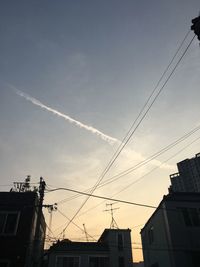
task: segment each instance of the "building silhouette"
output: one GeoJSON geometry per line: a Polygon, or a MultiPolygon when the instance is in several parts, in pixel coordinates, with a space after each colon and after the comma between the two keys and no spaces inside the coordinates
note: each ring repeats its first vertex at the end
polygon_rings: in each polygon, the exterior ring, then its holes
{"type": "Polygon", "coordinates": [[[200,193],[184,192],[176,192],[164,196],[158,207],[149,219],[141,231],[142,242],[145,267],[200,267],[200,193]]]}
{"type": "Polygon", "coordinates": [[[130,229],[105,229],[101,236],[97,242],[74,242],[67,239],[67,240],[58,241],[57,243],[50,247],[48,254],[48,267],[106,267],[133,267],[131,243],[130,229]]]}
{"type": "Polygon", "coordinates": [[[195,157],[190,159],[186,159],[178,163],[177,164],[178,172],[170,175],[171,185],[169,189],[169,191],[178,192],[200,192],[200,153],[199,153],[195,155],[195,157]]]}
{"type": "Polygon", "coordinates": [[[35,243],[36,229],[38,214],[39,200],[37,192],[27,191],[22,192],[0,192],[0,267],[25,267],[36,266],[40,266],[40,260],[43,256],[43,250],[45,235],[45,222],[43,214],[40,219],[39,224],[40,231],[38,235],[39,239],[37,243],[35,243]],[[34,256],[34,251],[37,251],[37,257],[34,256]]]}

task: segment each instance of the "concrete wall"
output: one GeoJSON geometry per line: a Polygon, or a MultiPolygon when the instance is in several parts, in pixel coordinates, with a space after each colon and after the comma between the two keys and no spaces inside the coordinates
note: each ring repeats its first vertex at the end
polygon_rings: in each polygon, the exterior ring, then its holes
{"type": "Polygon", "coordinates": [[[169,249],[169,245],[170,239],[169,241],[167,237],[168,233],[167,224],[164,212],[163,210],[158,210],[154,215],[149,222],[142,231],[141,233],[143,249],[143,252],[145,267],[148,267],[156,263],[163,267],[170,267],[174,266],[172,264],[171,253],[169,249]],[[151,238],[150,235],[154,235],[151,238]]]}
{"type": "MultiPolygon", "coordinates": [[[[199,217],[200,213],[200,203],[196,202],[168,202],[166,207],[168,211],[168,219],[170,227],[171,245],[173,248],[173,255],[175,266],[179,266],[184,267],[193,266],[191,262],[192,252],[197,251],[200,253],[200,216],[199,219],[199,225],[194,226],[190,213],[191,209],[195,209],[199,217]],[[187,208],[188,213],[190,217],[192,225],[187,226],[183,215],[181,209],[183,208],[187,208]],[[174,207],[176,207],[176,211],[173,211],[174,207]]],[[[200,265],[200,256],[199,258],[199,267],[200,265]]]]}
{"type": "Polygon", "coordinates": [[[76,244],[76,242],[72,242],[70,248],[70,243],[66,244],[66,246],[61,246],[65,243],[59,243],[50,249],[49,254],[49,263],[48,267],[53,267],[57,266],[56,264],[56,260],[59,256],[74,257],[79,257],[80,267],[89,267],[89,257],[109,257],[109,264],[106,264],[106,267],[133,267],[132,254],[131,244],[130,229],[106,229],[103,233],[99,241],[93,245],[92,243],[88,248],[87,243],[76,244]],[[119,265],[119,259],[124,263],[121,265],[119,265]]]}
{"type": "Polygon", "coordinates": [[[131,242],[130,229],[108,229],[110,230],[106,230],[106,234],[104,235],[103,236],[103,240],[108,244],[110,252],[110,260],[111,266],[116,267],[120,266],[119,265],[119,258],[123,259],[124,261],[124,267],[132,267],[133,263],[132,254],[132,249],[131,242]]]}
{"type": "Polygon", "coordinates": [[[164,201],[161,205],[161,209],[157,209],[144,227],[141,232],[145,265],[145,267],[150,267],[154,264],[157,264],[162,267],[200,267],[200,194],[198,194],[184,198],[185,197],[176,200],[164,201]],[[150,234],[152,228],[153,242],[150,234]]]}

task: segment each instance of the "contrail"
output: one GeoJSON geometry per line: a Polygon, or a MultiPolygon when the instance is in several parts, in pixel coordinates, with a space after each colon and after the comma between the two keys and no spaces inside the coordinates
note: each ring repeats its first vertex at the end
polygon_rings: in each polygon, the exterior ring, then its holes
{"type": "MultiPolygon", "coordinates": [[[[12,85],[10,84],[5,84],[8,86],[13,89],[16,94],[24,98],[28,101],[35,105],[56,115],[62,118],[71,123],[72,123],[81,128],[83,128],[88,131],[96,135],[105,141],[112,145],[116,143],[118,144],[122,144],[123,143],[119,140],[115,138],[105,134],[97,129],[91,126],[89,126],[78,121],[65,114],[58,111],[50,107],[43,104],[43,103],[29,95],[23,92],[12,85]]],[[[128,158],[130,158],[131,154],[135,151],[125,149],[127,150],[125,150],[128,158]]],[[[153,165],[157,165],[159,161],[156,162],[154,161],[153,165]]],[[[137,159],[138,155],[141,157],[141,155],[133,154],[137,159]]],[[[142,157],[141,161],[146,159],[142,157]]],[[[171,169],[171,166],[165,166],[167,167],[171,169]]]]}
{"type": "Polygon", "coordinates": [[[65,114],[58,111],[46,105],[45,105],[36,99],[25,93],[17,89],[12,86],[12,87],[16,93],[18,95],[24,98],[28,101],[29,101],[33,104],[52,113],[57,116],[61,117],[67,121],[74,124],[79,127],[84,129],[98,136],[103,140],[111,144],[117,143],[119,144],[122,142],[117,139],[105,134],[97,129],[93,127],[82,123],[65,114]]]}

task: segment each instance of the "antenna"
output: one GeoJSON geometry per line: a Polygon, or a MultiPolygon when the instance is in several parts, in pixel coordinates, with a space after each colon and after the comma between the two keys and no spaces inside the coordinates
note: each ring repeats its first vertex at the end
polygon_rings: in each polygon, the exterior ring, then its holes
{"type": "Polygon", "coordinates": [[[115,201],[114,203],[106,204],[106,208],[108,206],[110,206],[110,209],[107,209],[103,211],[110,212],[111,216],[111,220],[110,229],[119,229],[119,228],[114,218],[114,212],[112,211],[119,209],[119,207],[115,208],[111,207],[115,204],[117,203],[115,201]]]}
{"type": "Polygon", "coordinates": [[[88,234],[84,223],[83,225],[84,231],[86,238],[87,242],[89,242],[88,234]]]}
{"type": "Polygon", "coordinates": [[[28,176],[26,177],[24,182],[13,182],[14,187],[12,188],[11,188],[10,192],[27,192],[31,191],[30,183],[31,177],[30,175],[26,175],[28,176]]]}

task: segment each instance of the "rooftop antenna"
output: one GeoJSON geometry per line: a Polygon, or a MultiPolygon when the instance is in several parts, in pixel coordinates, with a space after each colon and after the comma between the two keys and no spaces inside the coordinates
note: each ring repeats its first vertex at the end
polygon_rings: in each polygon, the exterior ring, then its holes
{"type": "Polygon", "coordinates": [[[89,242],[88,234],[84,223],[83,225],[84,231],[86,238],[87,242],[89,242]]]}
{"type": "Polygon", "coordinates": [[[31,176],[30,175],[26,175],[28,176],[26,177],[24,182],[15,182],[13,183],[14,187],[12,188],[11,188],[10,192],[27,192],[31,191],[30,180],[31,180],[31,176]]]}
{"type": "Polygon", "coordinates": [[[110,212],[111,216],[111,220],[110,229],[119,229],[119,228],[114,218],[114,210],[120,209],[118,208],[120,207],[114,208],[113,209],[113,205],[117,203],[116,202],[112,203],[106,204],[106,208],[108,206],[110,206],[110,209],[107,209],[103,211],[110,212]]]}

